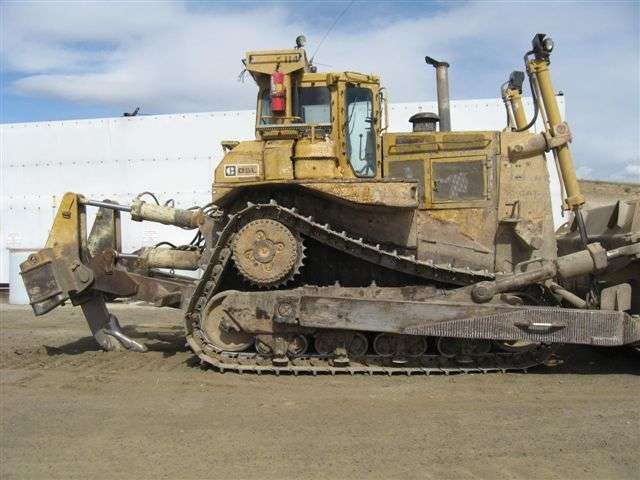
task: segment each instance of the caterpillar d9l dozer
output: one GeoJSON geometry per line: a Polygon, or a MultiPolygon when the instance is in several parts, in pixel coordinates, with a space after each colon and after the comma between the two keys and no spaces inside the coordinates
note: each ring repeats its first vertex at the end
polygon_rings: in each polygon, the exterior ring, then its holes
{"type": "Polygon", "coordinates": [[[412,133],[387,133],[383,91],[376,76],[349,72],[320,74],[308,60],[302,45],[290,50],[248,52],[243,64],[258,86],[256,140],[222,143],[226,154],[214,173],[212,202],[201,208],[183,210],[137,199],[130,205],[94,200],[70,192],[64,196],[46,246],[20,266],[35,314],[40,316],[68,300],[82,308],[94,336],[103,349],[145,350],[145,346],[125,335],[105,304],[110,298],[127,297],[184,310],[187,342],[202,361],[225,371],[413,373],[523,369],[546,362],[558,344],[569,343],[603,346],[636,345],[640,342],[640,203],[629,201],[585,212],[570,153],[571,131],[560,117],[549,73],[552,39],[538,33],[524,59],[537,112],[546,125],[543,133],[531,133],[519,98],[525,74],[516,72],[502,90],[511,122],[504,131],[449,131],[447,63],[425,58],[437,71],[441,129],[435,129],[436,114],[415,114],[412,133]],[[132,220],[158,222],[196,231],[192,244],[177,248],[156,247],[123,254],[120,239],[120,212],[128,212],[132,220]],[[553,152],[564,190],[564,207],[572,212],[573,223],[557,234],[553,229],[546,152],[553,152]],[[168,274],[167,270],[201,270],[200,280],[168,274]],[[95,224],[87,235],[86,207],[99,207],[95,224]]]}

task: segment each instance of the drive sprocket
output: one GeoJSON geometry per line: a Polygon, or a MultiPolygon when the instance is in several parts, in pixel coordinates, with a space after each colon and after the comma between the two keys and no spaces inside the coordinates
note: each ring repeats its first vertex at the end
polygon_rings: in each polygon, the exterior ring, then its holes
{"type": "Polygon", "coordinates": [[[285,284],[297,274],[303,263],[304,255],[304,249],[301,237],[279,221],[269,219],[256,219],[243,226],[235,235],[232,246],[233,259],[238,270],[243,277],[255,285],[266,288],[285,284]]]}

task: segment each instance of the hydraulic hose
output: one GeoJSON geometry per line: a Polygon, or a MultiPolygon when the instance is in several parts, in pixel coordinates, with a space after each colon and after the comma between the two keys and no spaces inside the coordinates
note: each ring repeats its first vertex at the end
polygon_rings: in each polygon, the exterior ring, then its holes
{"type": "MultiPolygon", "coordinates": [[[[515,132],[521,132],[529,130],[535,123],[537,119],[539,113],[538,100],[535,89],[533,83],[532,76],[533,74],[527,68],[527,74],[529,81],[530,88],[533,100],[534,108],[534,114],[531,121],[525,126],[521,128],[516,128],[515,132]]],[[[526,66],[528,61],[528,56],[534,52],[529,50],[524,57],[524,62],[526,66]]]]}

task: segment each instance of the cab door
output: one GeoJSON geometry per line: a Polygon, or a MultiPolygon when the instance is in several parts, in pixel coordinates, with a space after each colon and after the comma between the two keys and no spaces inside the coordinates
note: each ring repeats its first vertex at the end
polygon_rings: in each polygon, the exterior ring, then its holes
{"type": "Polygon", "coordinates": [[[342,84],[340,99],[341,105],[340,131],[347,176],[366,179],[373,178],[381,178],[381,140],[378,134],[380,130],[380,107],[377,101],[378,97],[378,88],[376,84],[362,83],[354,83],[347,81],[342,84]]]}

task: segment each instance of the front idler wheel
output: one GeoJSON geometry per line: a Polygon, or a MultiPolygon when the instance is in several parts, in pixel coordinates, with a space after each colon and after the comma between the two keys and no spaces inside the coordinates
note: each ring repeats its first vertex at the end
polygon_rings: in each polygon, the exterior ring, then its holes
{"type": "Polygon", "coordinates": [[[201,330],[206,341],[218,351],[237,352],[243,351],[250,347],[254,342],[253,335],[243,332],[234,320],[224,308],[223,305],[224,299],[232,292],[228,291],[217,294],[208,302],[203,311],[203,318],[201,324],[201,330]]]}

